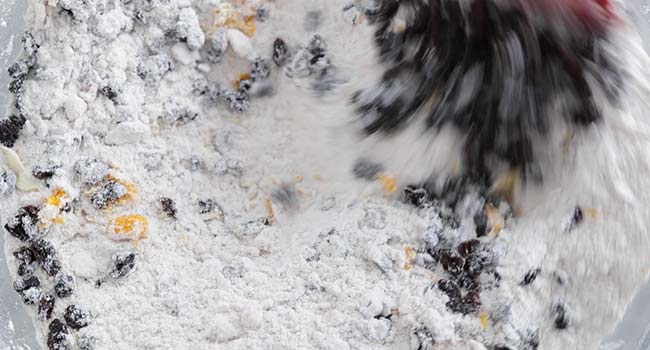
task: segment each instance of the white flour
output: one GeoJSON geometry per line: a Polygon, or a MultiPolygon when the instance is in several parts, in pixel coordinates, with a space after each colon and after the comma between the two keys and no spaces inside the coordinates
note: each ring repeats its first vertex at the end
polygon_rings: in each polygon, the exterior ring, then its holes
{"type": "MultiPolygon", "coordinates": [[[[39,41],[37,77],[25,82],[26,125],[14,149],[29,169],[53,163],[61,166],[40,192],[6,194],[0,213],[3,225],[23,205],[40,203],[57,187],[76,199],[73,213],[63,214],[63,224],[52,224],[47,238],[56,246],[64,271],[76,275],[76,290],[70,298],[57,299],[54,315],[60,318],[67,305],[76,304],[90,312],[90,326],[72,333],[71,344],[81,337],[95,337],[96,349],[497,349],[495,345],[512,345],[511,349],[534,350],[527,340],[538,329],[539,349],[594,349],[621,317],[627,302],[648,274],[650,179],[650,131],[645,115],[648,108],[646,57],[627,34],[620,37],[631,86],[620,110],[608,109],[604,126],[578,136],[572,158],[551,167],[544,188],[526,188],[520,195],[523,215],[510,221],[498,235],[484,238],[499,256],[500,287],[483,293],[481,314],[488,316],[485,330],[478,315],[463,316],[446,309],[447,297],[432,285],[445,275],[442,269],[404,268],[409,262],[404,248],[418,247],[427,227],[444,225],[431,210],[418,210],[387,193],[377,184],[354,179],[350,170],[360,152],[347,122],[353,116],[346,102],[356,87],[365,86],[379,73],[372,61],[371,28],[364,23],[354,26],[342,11],[348,0],[325,1],[279,0],[269,3],[269,19],[255,24],[254,52],[269,58],[275,37],[282,37],[293,47],[306,44],[316,31],[325,39],[338,76],[349,83],[319,98],[310,88],[310,78],[290,79],[274,65],[271,79],[275,95],[251,99],[249,112],[239,114],[192,94],[192,83],[201,73],[186,46],[200,46],[203,39],[194,29],[191,6],[201,18],[216,8],[219,0],[154,0],[145,25],[133,21],[130,10],[149,1],[62,0],[58,3],[74,10],[75,21],[53,1],[31,1],[26,27],[39,41]],[[91,157],[109,163],[112,177],[136,184],[136,198],[100,211],[92,207],[81,183],[74,176],[74,163],[91,157]],[[148,219],[148,237],[136,243],[115,241],[110,223],[118,215],[137,213],[148,219]],[[160,51],[174,58],[174,68],[158,83],[144,81],[138,74],[141,60],[160,51]],[[138,251],[135,270],[124,279],[95,284],[105,273],[115,251],[138,251]],[[266,200],[282,184],[295,184],[300,207],[284,206],[273,196],[274,223],[270,226],[245,223],[267,216],[266,200]],[[569,329],[555,330],[550,305],[559,297],[567,301],[573,313],[569,329]],[[576,204],[594,209],[595,215],[567,234],[562,228],[576,204]],[[161,46],[165,32],[175,26],[180,12],[187,42],[161,46]],[[223,221],[199,214],[198,200],[218,201],[224,212],[223,221]],[[176,221],[160,211],[160,197],[172,198],[177,209],[176,221]],[[530,286],[519,286],[525,273],[539,267],[542,273],[530,286]],[[173,121],[180,109],[199,117],[181,124],[173,121]],[[108,84],[118,93],[115,102],[97,91],[108,84]],[[421,343],[425,328],[435,341],[433,348],[421,343]],[[307,12],[320,10],[320,21],[312,14],[305,24],[307,12]]],[[[212,64],[208,77],[227,88],[249,65],[229,50],[221,63],[212,64]]],[[[388,163],[388,173],[398,176],[401,186],[410,184],[403,162],[388,163]]],[[[408,158],[419,152],[401,146],[375,158],[408,158]]],[[[474,237],[472,218],[462,222],[457,241],[474,237]]],[[[44,345],[48,322],[35,321],[44,345]]],[[[7,235],[7,257],[20,245],[7,235]]],[[[54,280],[38,272],[44,285],[50,288],[54,280]]],[[[148,72],[161,70],[151,61],[148,72]]],[[[9,258],[10,269],[15,273],[16,263],[9,258]]]]}

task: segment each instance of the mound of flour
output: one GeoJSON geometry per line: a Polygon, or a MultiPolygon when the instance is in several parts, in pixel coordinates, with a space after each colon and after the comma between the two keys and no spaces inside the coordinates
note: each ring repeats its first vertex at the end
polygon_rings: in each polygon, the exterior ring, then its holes
{"type": "MultiPolygon", "coordinates": [[[[306,45],[316,33],[323,38],[336,73],[337,87],[317,92],[311,77],[297,78],[274,66],[269,78],[273,93],[250,100],[250,109],[242,114],[193,91],[202,77],[227,89],[251,63],[228,49],[220,62],[210,63],[194,49],[208,43],[212,35],[197,32],[199,22],[221,5],[219,0],[45,1],[31,1],[27,29],[39,44],[33,76],[27,80],[21,102],[27,122],[14,148],[28,169],[38,166],[56,170],[37,192],[6,191],[0,211],[3,225],[23,205],[39,204],[59,187],[71,197],[72,212],[62,214],[64,222],[50,227],[46,238],[56,247],[64,272],[74,275],[77,285],[72,297],[57,299],[53,315],[59,319],[68,305],[75,304],[89,312],[90,326],[71,332],[70,348],[92,343],[96,349],[495,349],[594,349],[621,317],[625,306],[648,273],[650,180],[643,176],[650,168],[650,130],[644,117],[648,100],[646,59],[634,37],[624,32],[618,39],[630,83],[623,105],[607,111],[606,124],[576,138],[575,153],[552,169],[543,187],[524,188],[520,193],[521,216],[509,219],[502,231],[480,238],[497,258],[495,285],[481,294],[481,311],[465,315],[448,310],[448,297],[435,286],[447,273],[440,267],[430,268],[420,248],[433,240],[459,243],[477,236],[471,216],[463,216],[452,230],[438,207],[415,208],[378,184],[354,179],[351,169],[361,151],[348,122],[353,115],[346,104],[351,92],[377,78],[380,70],[373,58],[372,30],[343,0],[327,1],[288,0],[267,2],[268,20],[257,21],[252,43],[255,53],[270,59],[275,38],[281,37],[294,48],[306,45]],[[134,184],[137,192],[130,201],[98,211],[75,171],[75,163],[93,158],[108,166],[109,176],[134,184]],[[148,236],[135,242],[113,240],[112,219],[134,213],[148,219],[148,236]],[[126,277],[98,284],[117,252],[136,252],[135,269],[126,277]],[[565,329],[556,329],[554,307],[560,300],[568,306],[570,325],[565,329]],[[576,205],[591,209],[582,223],[568,233],[565,226],[576,205]],[[173,218],[160,208],[161,198],[172,199],[176,212],[173,218]],[[525,287],[521,282],[529,272],[540,269],[537,278],[525,287]],[[218,210],[203,214],[207,202],[218,204],[218,210]]],[[[378,159],[408,158],[409,148],[362,150],[378,159]]],[[[412,181],[398,163],[386,162],[386,172],[397,177],[401,187],[412,181]]],[[[42,344],[46,345],[48,322],[38,321],[31,306],[42,344]]],[[[8,257],[21,244],[7,234],[5,249],[8,257]]],[[[50,288],[55,280],[38,271],[44,288],[50,288]]],[[[17,264],[9,258],[14,277],[17,264]]],[[[466,211],[477,211],[470,201],[466,211]]]]}

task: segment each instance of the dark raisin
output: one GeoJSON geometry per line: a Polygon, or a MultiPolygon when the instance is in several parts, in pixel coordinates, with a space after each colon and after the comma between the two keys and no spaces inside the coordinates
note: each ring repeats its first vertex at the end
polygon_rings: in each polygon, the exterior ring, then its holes
{"type": "Polygon", "coordinates": [[[73,329],[80,329],[89,325],[89,315],[84,311],[75,305],[70,305],[65,309],[64,318],[68,326],[73,329]]]}
{"type": "Polygon", "coordinates": [[[73,276],[68,274],[58,274],[54,287],[55,292],[58,297],[63,298],[70,296],[73,292],[75,288],[75,281],[73,276]]]}
{"type": "Polygon", "coordinates": [[[203,95],[207,93],[208,91],[208,81],[206,77],[202,75],[199,76],[193,80],[192,87],[192,93],[196,95],[203,95]]]}
{"type": "Polygon", "coordinates": [[[537,330],[527,330],[525,334],[523,335],[522,336],[521,346],[521,350],[537,350],[539,346],[540,340],[539,335],[539,331],[537,330]]]}
{"type": "Polygon", "coordinates": [[[421,187],[407,186],[404,190],[404,197],[406,202],[418,207],[420,207],[427,203],[429,195],[426,189],[421,187]]]}
{"type": "Polygon", "coordinates": [[[219,83],[215,82],[214,82],[207,85],[206,90],[207,95],[208,99],[211,103],[216,104],[219,102],[222,97],[223,91],[219,83]]]}
{"type": "Polygon", "coordinates": [[[462,257],[466,257],[476,252],[481,248],[481,244],[479,240],[473,239],[472,240],[468,240],[461,243],[458,247],[458,252],[462,257]]]}
{"type": "Polygon", "coordinates": [[[442,265],[445,270],[452,275],[458,275],[462,273],[465,261],[459,254],[454,251],[450,249],[442,249],[438,251],[439,261],[442,265]]]}
{"type": "Polygon", "coordinates": [[[91,195],[90,201],[94,208],[99,209],[105,209],[108,205],[113,203],[128,193],[128,189],[122,184],[118,182],[114,181],[108,181],[96,192],[91,195]]]}
{"type": "Polygon", "coordinates": [[[132,252],[121,252],[113,255],[112,258],[112,265],[109,272],[110,277],[114,279],[118,279],[126,277],[133,269],[135,267],[136,259],[136,254],[132,252]]]}
{"type": "Polygon", "coordinates": [[[476,229],[476,233],[477,237],[481,237],[486,235],[488,233],[487,230],[488,221],[487,216],[484,211],[481,211],[475,215],[473,219],[476,229]]]}
{"type": "Polygon", "coordinates": [[[463,308],[462,301],[460,297],[458,298],[450,298],[445,304],[447,308],[453,312],[458,313],[462,312],[463,308]]]}
{"type": "Polygon", "coordinates": [[[55,303],[55,299],[50,293],[46,293],[42,295],[38,305],[38,316],[40,320],[46,320],[51,318],[52,313],[55,303]]]}
{"type": "Polygon", "coordinates": [[[30,57],[34,56],[40,47],[40,46],[36,41],[32,34],[28,32],[25,32],[22,37],[21,40],[22,45],[26,56],[30,57]]]}
{"type": "Polygon", "coordinates": [[[0,173],[0,195],[4,195],[13,192],[17,179],[15,174],[10,170],[6,170],[6,171],[0,173]]]}
{"type": "Polygon", "coordinates": [[[256,20],[260,22],[264,22],[268,19],[270,11],[267,5],[261,4],[263,5],[258,6],[256,10],[256,20]]]}
{"type": "Polygon", "coordinates": [[[327,47],[327,45],[323,39],[320,35],[316,34],[312,38],[309,43],[307,48],[310,53],[314,56],[324,55],[326,51],[327,47]]]}
{"type": "Polygon", "coordinates": [[[39,209],[34,206],[27,206],[20,208],[16,216],[3,227],[13,236],[24,242],[25,242],[31,239],[36,235],[37,231],[38,215],[39,209]]]}
{"type": "Polygon", "coordinates": [[[32,171],[32,175],[36,178],[42,180],[46,180],[51,178],[54,176],[56,168],[54,167],[47,167],[35,166],[32,171]]]}
{"type": "Polygon", "coordinates": [[[22,296],[24,304],[29,305],[35,304],[39,302],[43,293],[43,292],[40,287],[32,287],[18,293],[22,296]]]}
{"type": "Polygon", "coordinates": [[[275,189],[271,192],[270,197],[276,202],[281,204],[285,209],[290,210],[296,210],[299,206],[299,199],[297,191],[294,184],[283,183],[279,187],[275,189]]]}
{"type": "Polygon", "coordinates": [[[13,146],[19,137],[21,131],[26,121],[26,119],[22,116],[13,115],[0,121],[0,143],[7,147],[13,147],[13,146]]]}
{"type": "Polygon", "coordinates": [[[223,215],[223,211],[220,205],[215,201],[211,199],[207,199],[203,200],[199,200],[198,202],[199,212],[201,214],[206,214],[214,212],[217,212],[217,214],[223,215]]]}
{"type": "Polygon", "coordinates": [[[31,67],[29,60],[18,60],[8,67],[7,72],[10,78],[15,79],[24,79],[28,74],[31,67]]]}
{"type": "Polygon", "coordinates": [[[464,314],[471,314],[476,313],[481,305],[481,301],[479,292],[474,291],[469,291],[462,299],[462,308],[461,312],[464,314]]]}
{"type": "Polygon", "coordinates": [[[18,268],[17,270],[17,274],[22,277],[25,277],[30,276],[34,273],[34,269],[35,270],[33,265],[25,263],[21,263],[18,268]]]}
{"type": "Polygon", "coordinates": [[[207,43],[207,48],[206,52],[207,56],[207,60],[212,63],[219,63],[222,59],[225,53],[228,46],[228,43],[225,32],[221,30],[217,30],[209,39],[207,43]]]}
{"type": "Polygon", "coordinates": [[[356,178],[372,181],[378,176],[378,174],[384,170],[382,164],[376,163],[364,158],[359,158],[353,165],[352,172],[356,178]]]}
{"type": "Polygon", "coordinates": [[[467,256],[465,260],[464,270],[467,275],[472,276],[478,276],[483,270],[485,266],[484,259],[478,254],[472,254],[467,256]]]}
{"type": "Polygon", "coordinates": [[[34,253],[35,258],[38,263],[43,270],[50,276],[55,276],[59,272],[61,268],[61,264],[58,259],[56,250],[50,242],[43,239],[39,239],[31,243],[31,248],[34,253]]]}
{"type": "Polygon", "coordinates": [[[50,324],[48,328],[49,332],[48,333],[47,341],[47,345],[50,350],[58,350],[67,349],[66,343],[69,332],[68,328],[62,321],[58,319],[54,319],[50,324]]]}
{"type": "Polygon", "coordinates": [[[460,287],[468,291],[479,291],[480,287],[480,283],[477,275],[471,275],[467,273],[463,273],[458,279],[458,283],[460,287]]]}
{"type": "Polygon", "coordinates": [[[37,277],[33,276],[30,277],[25,279],[18,279],[14,281],[13,286],[14,290],[18,292],[21,292],[30,288],[35,287],[39,287],[40,285],[40,281],[37,277]]]}
{"type": "Polygon", "coordinates": [[[551,309],[551,312],[554,320],[554,324],[555,328],[562,330],[567,328],[570,326],[572,318],[571,311],[569,305],[563,299],[557,299],[554,303],[551,309]]]}
{"type": "Polygon", "coordinates": [[[108,85],[106,85],[99,89],[99,93],[105,96],[109,99],[113,101],[115,101],[118,96],[118,92],[112,87],[108,85]]]}
{"type": "Polygon", "coordinates": [[[418,341],[418,345],[417,350],[433,350],[436,343],[433,336],[429,330],[424,327],[421,327],[416,329],[414,333],[418,341]]]}
{"type": "Polygon", "coordinates": [[[271,72],[271,66],[268,60],[263,58],[259,57],[251,64],[250,75],[253,82],[263,80],[269,77],[271,72]]]}
{"type": "Polygon", "coordinates": [[[281,38],[277,38],[274,42],[273,47],[273,53],[272,58],[275,64],[280,67],[285,64],[289,56],[289,50],[287,45],[285,41],[281,38]]]}
{"type": "Polygon", "coordinates": [[[248,95],[244,89],[240,89],[235,92],[229,91],[223,93],[222,97],[225,102],[232,111],[241,112],[246,112],[249,108],[248,95]]]}
{"type": "Polygon", "coordinates": [[[31,264],[35,259],[34,255],[31,249],[27,246],[23,246],[13,252],[13,256],[18,260],[22,262],[27,264],[31,264]]]}
{"type": "Polygon", "coordinates": [[[74,168],[75,173],[79,180],[85,184],[92,185],[96,184],[104,179],[104,177],[108,175],[109,170],[108,166],[104,163],[98,160],[92,159],[84,159],[76,162],[74,168]]]}
{"type": "Polygon", "coordinates": [[[520,284],[521,286],[525,286],[530,284],[534,282],[541,271],[540,267],[535,269],[529,270],[525,275],[521,283],[520,284]]]}
{"type": "Polygon", "coordinates": [[[163,213],[165,213],[168,217],[176,219],[177,210],[175,206],[174,202],[171,198],[163,197],[161,198],[160,199],[160,203],[163,213]]]}
{"type": "MultiPolygon", "coordinates": [[[[22,94],[22,91],[25,79],[24,78],[20,78],[18,79],[14,79],[10,81],[8,88],[9,91],[14,94],[18,96],[22,94]]],[[[20,101],[19,102],[18,97],[16,101],[17,108],[20,101]]]]}
{"type": "Polygon", "coordinates": [[[584,214],[582,209],[580,206],[576,206],[573,213],[567,228],[568,232],[574,229],[581,224],[584,218],[584,214]]]}
{"type": "Polygon", "coordinates": [[[61,212],[69,213],[70,212],[73,210],[73,207],[71,203],[70,202],[66,202],[62,208],[61,207],[61,212]]]}
{"type": "Polygon", "coordinates": [[[445,293],[450,299],[457,299],[461,297],[461,291],[457,283],[451,280],[443,279],[437,282],[438,289],[439,289],[445,293]]]}

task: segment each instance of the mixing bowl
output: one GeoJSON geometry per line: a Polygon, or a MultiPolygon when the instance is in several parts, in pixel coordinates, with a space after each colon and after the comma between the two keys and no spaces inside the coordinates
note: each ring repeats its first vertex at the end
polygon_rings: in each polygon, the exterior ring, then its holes
{"type": "MultiPolygon", "coordinates": [[[[3,247],[5,235],[3,231],[0,235],[0,350],[41,350],[40,346],[36,343],[34,327],[22,304],[21,298],[13,291],[11,279],[5,263],[5,256],[3,247]]],[[[600,350],[650,350],[650,287],[646,286],[638,294],[633,302],[629,306],[624,318],[617,328],[604,342],[600,350]]],[[[7,89],[8,79],[6,69],[13,61],[19,53],[20,47],[20,38],[23,28],[23,18],[26,7],[26,0],[0,0],[0,114],[4,117],[9,98],[7,89]]],[[[650,53],[650,0],[627,0],[627,7],[641,34],[646,50],[650,53]]],[[[0,222],[4,223],[7,218],[0,218],[0,222]]]]}

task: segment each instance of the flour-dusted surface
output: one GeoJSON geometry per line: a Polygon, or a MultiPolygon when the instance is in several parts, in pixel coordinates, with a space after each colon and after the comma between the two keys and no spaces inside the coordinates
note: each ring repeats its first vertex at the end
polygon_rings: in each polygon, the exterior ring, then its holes
{"type": "MultiPolygon", "coordinates": [[[[520,195],[521,216],[509,220],[500,232],[480,238],[495,260],[495,271],[482,277],[481,311],[464,316],[449,310],[446,297],[435,285],[448,274],[439,266],[430,267],[421,249],[435,240],[449,247],[476,236],[472,215],[478,205],[470,200],[456,229],[434,208],[414,208],[376,184],[354,179],[351,170],[360,153],[349,120],[353,117],[347,103],[350,93],[374,80],[380,71],[372,59],[371,28],[343,9],[348,1],[269,1],[269,19],[257,22],[251,46],[230,47],[219,63],[210,63],[191,49],[211,44],[211,32],[202,36],[197,27],[220,1],[68,1],[31,2],[27,26],[40,46],[21,101],[27,122],[14,149],[27,167],[55,168],[54,176],[36,192],[5,191],[1,215],[3,225],[24,205],[40,204],[58,188],[64,189],[73,211],[59,213],[50,206],[40,212],[42,221],[50,220],[46,239],[52,242],[62,263],[61,272],[75,275],[76,287],[71,297],[57,298],[53,315],[60,319],[70,303],[89,311],[90,325],[70,334],[71,348],[92,342],[99,349],[455,349],[593,349],[620,318],[635,289],[644,282],[650,257],[648,179],[650,134],[644,114],[647,109],[646,56],[627,34],[619,39],[632,85],[620,110],[609,109],[605,125],[577,138],[572,156],[550,167],[545,186],[524,189],[520,195]],[[271,56],[274,39],[281,36],[292,48],[307,44],[315,33],[322,35],[334,67],[333,90],[319,88],[299,71],[274,67],[269,80],[274,91],[271,96],[252,98],[247,113],[232,112],[224,102],[214,103],[209,96],[194,94],[195,82],[203,75],[227,90],[250,63],[234,54],[271,56]],[[91,197],[98,187],[82,183],[100,181],[106,175],[99,164],[108,164],[109,175],[138,189],[130,199],[104,207],[91,197]],[[133,242],[115,240],[115,217],[135,214],[148,219],[147,237],[133,242]],[[113,255],[136,252],[135,269],[122,279],[107,276],[113,255]],[[552,306],[560,299],[570,306],[571,321],[568,329],[556,330],[552,306]],[[566,233],[567,218],[578,204],[590,209],[580,226],[566,233]],[[160,199],[171,198],[176,209],[175,219],[161,210],[160,199]],[[75,163],[98,159],[93,172],[75,170],[75,163]],[[531,285],[520,285],[529,270],[542,269],[531,285]],[[203,213],[208,199],[218,203],[222,210],[203,213]],[[273,210],[272,226],[258,219],[270,217],[269,204],[273,210]]],[[[408,159],[420,149],[400,147],[384,155],[363,147],[364,153],[379,159],[408,159]]],[[[408,186],[414,165],[386,162],[387,172],[408,186]]],[[[50,290],[57,279],[36,271],[45,290],[50,290]]],[[[48,322],[36,320],[42,343],[46,344],[48,322]]],[[[7,257],[21,244],[7,234],[7,257]]],[[[19,265],[9,258],[12,271],[19,265]]]]}

